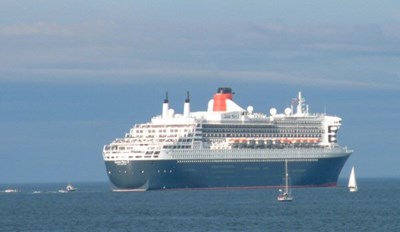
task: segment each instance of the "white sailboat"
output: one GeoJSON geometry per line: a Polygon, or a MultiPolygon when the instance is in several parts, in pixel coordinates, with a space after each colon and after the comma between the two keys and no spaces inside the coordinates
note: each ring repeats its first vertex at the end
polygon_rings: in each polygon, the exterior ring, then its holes
{"type": "Polygon", "coordinates": [[[279,189],[279,190],[281,193],[278,195],[277,200],[281,202],[289,202],[293,200],[293,198],[289,190],[289,180],[288,167],[288,163],[286,159],[285,162],[285,189],[283,193],[282,193],[282,189],[279,189]]]}
{"type": "Polygon", "coordinates": [[[351,173],[349,178],[348,187],[350,192],[357,192],[358,189],[356,179],[354,165],[351,170],[351,173]]]}

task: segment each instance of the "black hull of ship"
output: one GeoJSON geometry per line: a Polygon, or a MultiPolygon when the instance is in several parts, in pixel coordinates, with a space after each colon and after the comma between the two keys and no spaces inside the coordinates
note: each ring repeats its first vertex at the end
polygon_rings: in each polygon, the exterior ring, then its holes
{"type": "MultiPolygon", "coordinates": [[[[283,185],[285,165],[285,161],[281,159],[271,160],[263,160],[257,159],[251,160],[233,160],[151,160],[133,161],[122,163],[111,161],[106,161],[105,163],[109,179],[114,186],[119,190],[157,190],[168,189],[227,188],[257,188],[278,187],[283,185]]],[[[310,187],[317,187],[336,186],[339,174],[346,161],[349,156],[340,156],[342,157],[311,159],[295,159],[289,160],[288,165],[291,186],[310,187]]]]}

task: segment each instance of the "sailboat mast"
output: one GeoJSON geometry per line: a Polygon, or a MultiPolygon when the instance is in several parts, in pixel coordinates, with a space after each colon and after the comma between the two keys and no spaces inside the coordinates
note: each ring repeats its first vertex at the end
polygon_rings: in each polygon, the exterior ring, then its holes
{"type": "MultiPolygon", "coordinates": [[[[278,201],[285,202],[289,202],[293,200],[293,197],[290,195],[289,190],[289,180],[288,165],[288,161],[289,160],[285,159],[285,191],[278,196],[278,201]]],[[[282,192],[281,188],[279,191],[282,192]]]]}
{"type": "Polygon", "coordinates": [[[288,164],[286,159],[285,161],[285,192],[288,193],[288,187],[289,183],[288,182],[288,164]]]}

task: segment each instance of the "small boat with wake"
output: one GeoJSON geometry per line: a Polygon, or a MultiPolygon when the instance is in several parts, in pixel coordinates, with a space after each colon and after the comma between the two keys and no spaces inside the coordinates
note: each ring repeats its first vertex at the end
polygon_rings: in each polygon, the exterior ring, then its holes
{"type": "Polygon", "coordinates": [[[61,193],[74,192],[78,189],[71,184],[69,184],[63,189],[61,189],[57,192],[61,193]]]}
{"type": "Polygon", "coordinates": [[[17,189],[13,189],[9,188],[10,189],[6,189],[2,192],[7,193],[16,193],[19,191],[17,189]]]}

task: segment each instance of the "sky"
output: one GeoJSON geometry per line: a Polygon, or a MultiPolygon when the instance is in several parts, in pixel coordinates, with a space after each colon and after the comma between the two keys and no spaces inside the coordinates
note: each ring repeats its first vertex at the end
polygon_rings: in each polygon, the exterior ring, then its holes
{"type": "Polygon", "coordinates": [[[169,93],[170,103],[176,112],[182,112],[186,91],[190,91],[192,111],[206,110],[208,101],[220,86],[231,86],[235,93],[235,101],[245,108],[251,104],[257,112],[268,113],[273,106],[282,112],[301,90],[312,112],[323,112],[341,117],[343,122],[338,138],[339,144],[355,150],[342,170],[341,177],[347,177],[353,164],[359,177],[400,177],[400,155],[398,146],[400,136],[400,1],[297,1],[293,0],[273,1],[255,1],[216,0],[190,1],[177,0],[165,1],[119,1],[1,0],[0,8],[0,183],[108,181],[101,155],[102,147],[118,137],[123,137],[135,123],[144,123],[160,113],[165,91],[169,93]]]}

